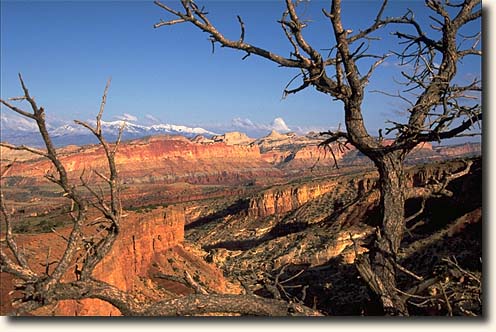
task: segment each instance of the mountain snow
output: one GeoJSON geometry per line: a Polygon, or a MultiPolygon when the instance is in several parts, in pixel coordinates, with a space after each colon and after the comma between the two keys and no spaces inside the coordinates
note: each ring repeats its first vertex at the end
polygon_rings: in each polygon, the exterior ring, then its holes
{"type": "MultiPolygon", "coordinates": [[[[119,120],[115,121],[101,121],[103,133],[110,139],[114,139],[118,134],[120,129],[124,124],[123,139],[131,139],[160,134],[181,135],[188,137],[193,137],[197,135],[213,136],[218,134],[203,128],[169,124],[158,124],[147,126],[134,123],[127,120],[119,120]]],[[[3,111],[0,118],[1,122],[1,140],[19,144],[28,144],[38,146],[43,145],[35,122],[16,115],[7,115],[3,111]]],[[[56,145],[79,144],[83,144],[94,143],[94,137],[86,128],[74,123],[61,123],[57,126],[49,126],[49,132],[56,145]]],[[[95,120],[87,121],[91,125],[95,125],[95,120]]]]}
{"type": "MultiPolygon", "coordinates": [[[[193,128],[180,125],[166,124],[162,124],[147,126],[137,124],[126,121],[103,121],[101,122],[103,133],[106,134],[117,135],[121,127],[124,125],[124,134],[129,134],[143,136],[161,134],[180,134],[188,136],[200,135],[217,135],[217,134],[202,128],[193,128]]],[[[50,134],[55,137],[74,135],[82,135],[89,134],[89,131],[85,128],[76,124],[66,124],[50,131],[50,134]]]]}

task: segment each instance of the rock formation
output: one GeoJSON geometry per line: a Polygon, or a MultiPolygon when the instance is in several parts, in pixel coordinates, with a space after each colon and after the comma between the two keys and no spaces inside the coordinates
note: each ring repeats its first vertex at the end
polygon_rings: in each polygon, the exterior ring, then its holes
{"type": "MultiPolygon", "coordinates": [[[[176,281],[184,277],[184,271],[198,278],[199,282],[209,289],[221,292],[229,292],[228,285],[220,271],[212,265],[207,264],[190,245],[184,243],[184,209],[180,207],[169,207],[152,210],[145,214],[129,212],[122,222],[120,235],[111,251],[96,267],[93,276],[97,279],[104,281],[122,290],[146,297],[161,299],[167,296],[192,293],[194,291],[186,285],[176,281]],[[166,293],[160,285],[167,286],[166,293]],[[167,277],[173,280],[164,283],[167,277]]],[[[120,311],[108,303],[95,299],[87,299],[78,301],[60,301],[57,305],[37,310],[34,314],[38,315],[89,316],[97,316],[120,315],[120,311]]],[[[34,254],[28,256],[29,262],[36,267],[40,267],[39,262],[44,261],[44,256],[49,249],[53,258],[61,254],[64,249],[64,241],[57,235],[53,233],[45,233],[33,235],[24,235],[19,238],[21,245],[34,254]]],[[[1,293],[3,314],[11,310],[8,290],[13,288],[13,280],[6,274],[2,272],[1,276],[2,284],[1,293]]],[[[65,281],[74,280],[75,275],[65,275],[65,281]]],[[[58,234],[66,234],[69,230],[58,230],[58,234]]]]}
{"type": "MultiPolygon", "coordinates": [[[[195,184],[241,184],[256,179],[271,179],[280,178],[297,171],[308,173],[314,169],[334,167],[337,160],[340,166],[353,165],[365,165],[371,162],[351,147],[343,149],[334,144],[325,149],[317,145],[322,142],[322,138],[316,135],[298,136],[293,133],[282,134],[272,131],[268,136],[254,140],[239,132],[228,133],[208,139],[204,137],[198,136],[191,140],[181,136],[157,136],[124,142],[120,146],[115,159],[124,183],[170,183],[185,182],[195,184]]],[[[87,176],[92,169],[105,171],[107,166],[103,151],[99,146],[90,145],[85,147],[68,146],[59,150],[60,158],[66,167],[70,176],[76,179],[85,171],[87,176]]],[[[38,157],[22,151],[14,151],[2,148],[2,162],[17,160],[16,166],[9,175],[25,182],[23,183],[40,181],[46,173],[52,171],[49,162],[38,157]]],[[[433,147],[429,144],[422,144],[412,153],[410,159],[418,163],[430,160],[439,160],[459,155],[474,155],[480,152],[480,144],[468,144],[450,147],[433,147]]],[[[384,144],[390,142],[385,139],[384,144]]]]}
{"type": "MultiPolygon", "coordinates": [[[[252,192],[199,199],[165,207],[150,207],[126,212],[127,216],[123,219],[121,233],[111,252],[96,268],[94,276],[136,295],[152,299],[166,299],[188,294],[194,291],[182,279],[186,271],[203,286],[213,292],[230,293],[242,293],[239,283],[259,295],[273,297],[269,276],[290,279],[287,298],[301,299],[303,286],[307,286],[305,303],[310,306],[314,305],[329,314],[361,314],[368,296],[353,266],[356,254],[364,252],[379,220],[378,202],[379,198],[376,186],[377,172],[352,169],[337,174],[315,175],[261,188],[254,186],[252,192]]],[[[481,159],[476,159],[469,174],[452,182],[449,188],[454,193],[452,197],[428,199],[425,212],[409,223],[401,254],[402,265],[426,277],[430,276],[441,262],[441,258],[452,255],[463,258],[476,274],[480,266],[481,190],[481,159]],[[423,257],[421,266],[417,257],[423,257]]],[[[38,262],[45,262],[49,246],[51,258],[63,253],[65,242],[58,234],[51,233],[18,234],[19,244],[27,251],[29,262],[41,271],[45,268],[38,262]]],[[[97,300],[65,301],[32,313],[38,315],[119,315],[118,311],[107,303],[97,300]]],[[[465,164],[461,160],[411,167],[407,173],[407,186],[421,185],[457,171],[465,164]]],[[[3,273],[0,294],[2,300],[1,313],[7,313],[13,309],[10,305],[14,280],[3,273]]],[[[408,217],[418,211],[418,202],[409,202],[405,210],[408,217]]],[[[166,139],[168,149],[175,143],[191,147],[192,142],[166,139]]],[[[146,149],[155,142],[155,150],[161,146],[160,140],[141,142],[146,149]]],[[[400,279],[401,288],[407,290],[412,281],[407,278],[408,283],[400,279]]],[[[57,228],[57,233],[66,236],[69,229],[57,228]]],[[[72,280],[75,275],[67,275],[65,280],[72,280]]],[[[70,153],[63,158],[75,158],[70,153]]],[[[225,147],[224,143],[210,143],[225,147]]],[[[172,154],[177,153],[177,149],[171,148],[172,154]]]]}
{"type": "Polygon", "coordinates": [[[237,132],[227,132],[226,134],[213,136],[212,139],[215,142],[222,142],[226,144],[227,145],[247,145],[253,142],[255,140],[253,139],[248,137],[245,133],[237,132]]]}

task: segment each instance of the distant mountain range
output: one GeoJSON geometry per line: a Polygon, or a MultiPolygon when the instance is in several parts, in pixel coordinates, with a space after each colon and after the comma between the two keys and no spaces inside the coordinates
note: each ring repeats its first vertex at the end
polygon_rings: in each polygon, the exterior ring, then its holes
{"type": "MultiPolygon", "coordinates": [[[[169,124],[159,124],[147,126],[133,123],[132,122],[119,120],[110,122],[102,121],[102,129],[107,140],[111,141],[116,139],[120,129],[124,124],[123,137],[124,140],[133,139],[161,134],[180,135],[190,138],[200,135],[210,137],[218,134],[203,128],[169,124]]],[[[1,120],[1,141],[8,142],[18,145],[24,144],[35,146],[42,146],[43,144],[41,137],[33,123],[20,123],[16,120],[2,116],[1,120]]],[[[49,129],[53,142],[58,146],[63,146],[71,144],[82,145],[97,143],[95,137],[85,128],[76,124],[64,124],[56,127],[52,125],[49,129]]]]}
{"type": "MultiPolygon", "coordinates": [[[[158,135],[179,135],[191,139],[197,136],[201,136],[196,140],[219,141],[225,141],[228,145],[249,143],[259,139],[261,149],[272,149],[275,140],[280,145],[309,144],[308,140],[319,141],[323,138],[311,131],[305,131],[301,128],[289,128],[282,118],[277,118],[269,125],[262,125],[254,123],[247,119],[236,119],[230,126],[205,129],[206,128],[169,124],[160,124],[146,125],[134,123],[129,120],[102,121],[102,126],[105,137],[110,142],[116,140],[121,127],[124,123],[123,140],[129,140],[158,135]]],[[[18,145],[26,145],[43,148],[44,144],[34,121],[18,116],[3,112],[0,115],[0,141],[18,145]]],[[[98,143],[96,139],[86,128],[71,122],[51,119],[53,120],[48,122],[48,129],[54,144],[58,147],[73,145],[79,146],[98,143]]],[[[445,145],[462,144],[468,141],[453,141],[445,145]]],[[[87,121],[93,125],[95,121],[87,121]]]]}
{"type": "MultiPolygon", "coordinates": [[[[166,124],[159,124],[148,126],[132,123],[128,121],[114,121],[108,122],[102,121],[102,127],[105,133],[109,135],[117,135],[121,127],[124,126],[123,134],[139,137],[161,134],[182,135],[188,137],[193,137],[197,135],[203,135],[212,136],[218,134],[199,127],[194,128],[180,125],[166,124]]],[[[83,135],[88,133],[88,130],[76,124],[66,124],[51,131],[52,137],[58,137],[72,135],[83,135]]]]}

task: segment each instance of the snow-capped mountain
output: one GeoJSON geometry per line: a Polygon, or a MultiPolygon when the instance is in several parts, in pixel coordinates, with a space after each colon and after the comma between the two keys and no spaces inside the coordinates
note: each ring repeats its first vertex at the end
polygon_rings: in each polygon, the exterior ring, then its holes
{"type": "MultiPolygon", "coordinates": [[[[129,135],[134,135],[143,136],[161,134],[178,134],[186,136],[195,136],[200,134],[210,136],[218,134],[199,127],[193,128],[181,125],[165,124],[160,124],[148,126],[132,123],[128,121],[109,121],[111,122],[102,121],[101,123],[104,134],[113,135],[117,135],[121,127],[124,126],[123,133],[129,135]]],[[[57,137],[69,135],[80,135],[89,133],[87,129],[77,124],[66,124],[51,131],[52,136],[57,137]]]]}
{"type": "MultiPolygon", "coordinates": [[[[211,136],[219,134],[199,127],[190,127],[181,125],[167,124],[158,124],[147,126],[134,123],[127,121],[120,120],[118,121],[101,121],[102,129],[105,136],[110,141],[116,138],[121,127],[124,126],[123,133],[123,139],[131,139],[161,134],[178,135],[189,137],[193,137],[197,135],[211,136]]],[[[16,116],[6,116],[2,113],[1,120],[1,141],[5,141],[17,144],[27,144],[37,146],[42,146],[42,142],[35,123],[16,116]]],[[[75,123],[65,123],[58,126],[49,126],[49,131],[55,144],[61,146],[72,144],[82,145],[95,143],[97,142],[93,135],[85,128],[75,123]]]]}

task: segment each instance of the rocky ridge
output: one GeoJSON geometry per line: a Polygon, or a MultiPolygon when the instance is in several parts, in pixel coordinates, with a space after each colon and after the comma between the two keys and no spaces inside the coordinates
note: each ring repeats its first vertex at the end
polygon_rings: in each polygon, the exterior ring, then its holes
{"type": "MultiPolygon", "coordinates": [[[[342,166],[351,165],[368,165],[369,161],[354,149],[339,149],[335,146],[329,146],[332,151],[317,147],[322,140],[317,134],[298,136],[293,133],[281,134],[273,131],[268,136],[255,140],[242,133],[235,132],[213,137],[212,139],[198,136],[192,139],[179,136],[154,136],[143,139],[133,140],[122,143],[116,156],[116,162],[123,179],[128,183],[166,183],[185,182],[197,184],[212,184],[241,183],[259,178],[281,178],[292,172],[302,171],[308,173],[322,169],[326,171],[337,162],[342,166]]],[[[82,147],[70,146],[58,150],[62,160],[72,178],[78,178],[84,170],[88,171],[92,169],[106,171],[106,160],[102,149],[96,144],[82,147]]],[[[0,148],[2,162],[18,161],[10,176],[23,178],[23,181],[35,181],[45,175],[51,168],[49,162],[34,156],[30,157],[24,151],[14,151],[4,148],[0,148]]],[[[449,157],[480,153],[480,144],[466,144],[461,146],[432,148],[429,143],[417,148],[411,156],[412,160],[440,160],[449,157]]]]}

